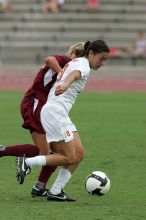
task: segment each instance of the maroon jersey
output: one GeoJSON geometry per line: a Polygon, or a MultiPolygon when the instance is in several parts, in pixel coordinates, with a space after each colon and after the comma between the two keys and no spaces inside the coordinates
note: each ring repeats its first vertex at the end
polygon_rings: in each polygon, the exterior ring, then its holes
{"type": "MultiPolygon", "coordinates": [[[[57,74],[52,71],[47,65],[44,65],[37,74],[34,80],[33,84],[25,94],[25,98],[27,96],[31,96],[35,98],[44,103],[46,103],[48,94],[53,85],[56,80],[57,74]]],[[[66,56],[57,55],[53,56],[56,58],[61,68],[63,68],[67,62],[68,63],[71,59],[70,58],[66,56]]]]}
{"type": "MultiPolygon", "coordinates": [[[[44,65],[39,71],[36,75],[36,76],[32,85],[27,91],[21,103],[21,112],[24,122],[22,126],[22,127],[30,130],[30,132],[36,131],[36,132],[44,134],[45,133],[40,121],[40,112],[44,104],[46,103],[49,92],[52,87],[52,86],[56,80],[57,74],[52,71],[47,65],[44,65]]],[[[57,55],[53,56],[56,58],[62,69],[71,59],[66,56],[57,55]]]]}

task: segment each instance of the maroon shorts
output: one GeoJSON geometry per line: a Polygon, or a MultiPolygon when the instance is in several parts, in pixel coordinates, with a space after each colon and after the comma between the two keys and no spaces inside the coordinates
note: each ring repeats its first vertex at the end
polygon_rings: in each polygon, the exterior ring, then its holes
{"type": "Polygon", "coordinates": [[[22,125],[23,128],[28,129],[29,129],[31,133],[35,131],[41,134],[45,134],[45,132],[41,124],[40,119],[40,112],[44,104],[40,102],[38,102],[38,104],[34,112],[33,113],[34,107],[34,103],[35,101],[33,97],[24,97],[21,103],[21,104],[20,108],[22,117],[24,121],[24,123],[22,125]]]}

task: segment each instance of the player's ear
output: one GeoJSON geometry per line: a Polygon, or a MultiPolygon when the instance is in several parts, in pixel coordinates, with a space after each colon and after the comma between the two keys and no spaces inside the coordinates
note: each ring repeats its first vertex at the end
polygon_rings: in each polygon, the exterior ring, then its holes
{"type": "Polygon", "coordinates": [[[89,53],[89,55],[94,55],[93,50],[90,50],[89,53]]]}

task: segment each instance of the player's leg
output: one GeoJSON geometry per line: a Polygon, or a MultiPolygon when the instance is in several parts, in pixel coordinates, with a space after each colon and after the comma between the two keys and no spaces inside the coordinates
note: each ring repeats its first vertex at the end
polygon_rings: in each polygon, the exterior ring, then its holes
{"type": "MultiPolygon", "coordinates": [[[[45,190],[48,191],[46,188],[46,185],[50,177],[55,170],[56,168],[56,166],[43,166],[41,170],[40,174],[36,183],[33,187],[31,194],[35,197],[36,196],[46,196],[47,194],[48,193],[44,194],[45,190]]],[[[76,149],[76,164],[69,166],[63,168],[63,172],[64,174],[66,168],[68,171],[66,172],[70,172],[70,176],[76,169],[78,165],[81,161],[82,160],[84,155],[84,151],[83,147],[81,143],[80,136],[79,138],[78,132],[73,132],[74,136],[75,145],[76,149]]],[[[60,178],[57,179],[53,185],[54,187],[54,192],[55,188],[59,188],[61,187],[63,189],[65,185],[69,180],[70,179],[69,177],[68,181],[64,181],[63,180],[62,175],[58,175],[60,176],[60,178]],[[60,181],[60,179],[61,177],[62,181],[60,181]]],[[[55,146],[57,145],[53,143],[52,145],[51,143],[51,150],[52,148],[53,152],[58,152],[59,154],[60,149],[59,149],[55,146]]],[[[35,144],[37,144],[36,142],[35,144]]]]}
{"type": "Polygon", "coordinates": [[[46,135],[45,134],[41,134],[35,131],[34,130],[31,134],[32,139],[34,143],[34,144],[38,146],[40,150],[40,154],[44,155],[48,155],[50,153],[50,149],[48,147],[46,139],[46,135]]]}
{"type": "Polygon", "coordinates": [[[26,155],[24,156],[29,157],[33,157],[39,155],[39,148],[36,146],[29,144],[22,144],[18,145],[6,146],[0,145],[0,157],[9,156],[14,156],[18,157],[26,155]]]}
{"type": "MultiPolygon", "coordinates": [[[[53,172],[56,170],[57,166],[43,166],[39,175],[38,179],[36,183],[33,187],[31,193],[32,196],[34,197],[39,196],[43,196],[41,197],[47,196],[48,190],[46,188],[46,184],[48,181],[53,172]]],[[[40,134],[37,132],[32,132],[31,135],[33,140],[36,146],[37,145],[39,147],[41,154],[45,154],[44,155],[48,154],[49,149],[48,148],[46,140],[46,135],[44,134],[40,134]]]]}
{"type": "MultiPolygon", "coordinates": [[[[44,165],[62,166],[63,165],[71,165],[75,163],[76,161],[76,150],[74,140],[70,140],[69,142],[62,141],[56,142],[56,147],[57,145],[58,151],[59,153],[50,154],[45,156],[46,161],[44,165]]],[[[26,164],[27,162],[30,167],[36,166],[39,166],[39,161],[35,161],[35,158],[28,158],[27,160],[26,158],[26,164]]],[[[42,163],[40,158],[40,164],[42,163]]],[[[43,159],[42,160],[43,162],[43,159]]]]}
{"type": "MultiPolygon", "coordinates": [[[[43,166],[47,165],[51,166],[64,165],[70,165],[76,162],[76,151],[75,146],[73,138],[71,141],[67,142],[62,141],[58,142],[56,142],[56,144],[61,150],[62,154],[57,153],[44,156],[38,156],[29,158],[21,157],[17,158],[17,178],[21,185],[23,183],[26,173],[27,175],[27,170],[28,170],[33,167],[38,166],[43,166]]],[[[50,146],[49,142],[48,144],[48,148],[50,146]]]]}
{"type": "Polygon", "coordinates": [[[38,134],[37,132],[33,132],[32,135],[32,137],[34,141],[35,145],[27,144],[22,144],[9,146],[5,146],[1,145],[0,148],[0,157],[7,156],[14,156],[18,157],[26,155],[24,156],[26,157],[33,157],[39,155],[40,151],[44,154],[48,154],[48,148],[46,146],[46,142],[45,135],[43,134],[38,134]]]}
{"type": "Polygon", "coordinates": [[[73,132],[74,136],[74,140],[76,151],[76,163],[72,165],[64,167],[67,169],[72,173],[76,170],[77,167],[84,157],[84,149],[79,136],[78,132],[76,131],[77,132],[73,132]]]}
{"type": "MultiPolygon", "coordinates": [[[[83,158],[84,154],[84,150],[82,145],[81,142],[80,138],[78,134],[78,132],[73,132],[74,134],[74,140],[76,152],[76,160],[75,164],[67,166],[64,166],[64,167],[60,169],[63,170],[63,173],[68,172],[66,173],[70,173],[70,178],[71,176],[71,175],[76,169],[79,164],[83,158]]],[[[65,181],[62,180],[65,179],[61,176],[64,174],[60,174],[58,178],[53,185],[51,189],[55,194],[58,188],[60,189],[58,190],[63,189],[64,189],[65,184],[70,180],[63,182],[65,181]]],[[[58,149],[54,148],[52,148],[56,151],[58,151],[58,149]]]]}
{"type": "MultiPolygon", "coordinates": [[[[81,143],[80,136],[79,138],[78,132],[74,132],[74,140],[76,151],[76,163],[72,165],[62,167],[60,170],[58,175],[48,194],[48,200],[61,200],[62,202],[62,196],[64,197],[66,196],[62,190],[64,190],[65,185],[67,184],[70,179],[72,174],[76,169],[78,165],[81,161],[83,159],[84,151],[83,147],[81,143]]],[[[68,200],[73,201],[75,201],[71,199],[73,198],[67,197],[68,200]]]]}

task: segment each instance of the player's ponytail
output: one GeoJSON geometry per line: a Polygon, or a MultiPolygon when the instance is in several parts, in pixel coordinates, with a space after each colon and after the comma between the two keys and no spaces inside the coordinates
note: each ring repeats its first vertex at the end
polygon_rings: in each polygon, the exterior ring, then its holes
{"type": "Polygon", "coordinates": [[[85,41],[84,48],[84,49],[80,56],[82,57],[86,55],[86,52],[88,48],[91,43],[92,42],[88,41],[86,43],[85,41]]]}
{"type": "Polygon", "coordinates": [[[86,42],[84,46],[84,50],[81,56],[88,56],[90,50],[92,50],[94,54],[100,53],[103,52],[108,52],[109,54],[110,50],[106,43],[102,40],[97,40],[92,42],[88,41],[86,42]]]}
{"type": "Polygon", "coordinates": [[[92,42],[88,41],[86,43],[85,41],[84,50],[85,51],[86,51],[91,43],[92,42]]]}

